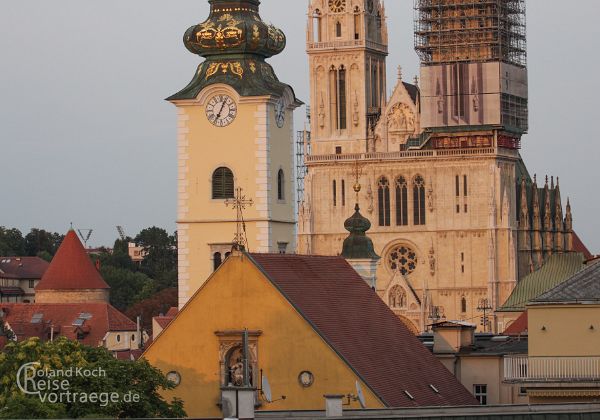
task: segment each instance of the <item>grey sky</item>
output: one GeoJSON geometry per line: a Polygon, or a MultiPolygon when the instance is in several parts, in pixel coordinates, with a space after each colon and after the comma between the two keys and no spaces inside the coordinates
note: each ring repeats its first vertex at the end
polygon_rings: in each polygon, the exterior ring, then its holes
{"type": "MultiPolygon", "coordinates": [[[[176,212],[176,135],[175,108],[162,99],[184,87],[192,76],[200,59],[185,50],[181,41],[184,30],[208,16],[207,0],[112,0],[92,1],[70,0],[25,0],[3,3],[0,18],[0,47],[2,68],[0,79],[0,165],[2,176],[2,199],[0,203],[0,224],[27,230],[32,226],[65,232],[72,221],[77,228],[95,228],[90,245],[112,244],[117,235],[114,225],[123,225],[132,236],[145,226],[158,225],[174,231],[176,212]]],[[[593,252],[600,252],[600,224],[597,219],[600,144],[595,140],[598,114],[600,27],[596,22],[600,7],[596,0],[557,1],[553,0],[528,0],[530,103],[530,133],[524,139],[522,153],[531,172],[559,176],[564,200],[569,196],[573,205],[576,230],[593,252]]],[[[262,0],[262,17],[282,28],[288,36],[288,47],[283,54],[270,60],[282,80],[292,85],[300,99],[308,100],[307,59],[305,53],[305,27],[307,0],[262,0]]],[[[398,63],[409,81],[418,71],[418,59],[412,48],[412,0],[386,0],[391,52],[388,62],[389,87],[393,86],[398,63]]],[[[296,124],[300,126],[303,113],[297,114],[296,124]]]]}

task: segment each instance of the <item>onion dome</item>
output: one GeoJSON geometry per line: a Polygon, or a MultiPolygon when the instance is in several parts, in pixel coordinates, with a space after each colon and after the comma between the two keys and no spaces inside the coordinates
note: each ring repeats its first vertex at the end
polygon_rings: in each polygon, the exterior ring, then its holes
{"type": "Polygon", "coordinates": [[[259,0],[210,0],[211,10],[208,19],[203,23],[193,26],[187,30],[184,36],[184,43],[187,49],[191,52],[207,58],[221,55],[225,52],[229,54],[253,54],[266,58],[280,53],[284,50],[286,43],[286,37],[281,30],[263,22],[259,14],[259,0]]]}
{"type": "Polygon", "coordinates": [[[355,213],[345,221],[344,225],[345,229],[349,231],[350,235],[344,240],[342,255],[345,259],[381,259],[375,252],[372,240],[365,234],[371,227],[371,222],[360,214],[360,209],[358,204],[355,205],[355,213]]]}
{"type": "Polygon", "coordinates": [[[186,88],[167,99],[171,101],[195,99],[201,90],[210,85],[221,83],[231,86],[242,96],[282,95],[289,86],[280,82],[272,68],[265,59],[282,52],[286,45],[286,37],[281,30],[264,22],[259,15],[259,0],[209,0],[211,10],[207,20],[188,29],[184,35],[184,45],[189,51],[207,59],[199,67],[193,79],[186,88]]]}

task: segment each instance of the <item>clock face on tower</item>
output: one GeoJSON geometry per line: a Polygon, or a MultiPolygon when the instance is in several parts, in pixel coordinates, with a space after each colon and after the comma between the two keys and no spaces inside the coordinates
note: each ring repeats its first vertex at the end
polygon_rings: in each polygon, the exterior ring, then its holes
{"type": "Polygon", "coordinates": [[[230,96],[222,94],[224,95],[216,95],[209,100],[206,106],[206,115],[209,121],[214,125],[218,127],[225,127],[231,124],[235,119],[237,115],[237,106],[234,100],[230,96]]]}
{"type": "Polygon", "coordinates": [[[329,7],[332,12],[336,13],[340,13],[344,11],[345,10],[346,0],[329,0],[329,7]]]}

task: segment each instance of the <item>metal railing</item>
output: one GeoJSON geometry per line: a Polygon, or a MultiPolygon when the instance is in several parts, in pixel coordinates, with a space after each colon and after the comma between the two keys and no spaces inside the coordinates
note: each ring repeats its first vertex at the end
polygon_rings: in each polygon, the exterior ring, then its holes
{"type": "Polygon", "coordinates": [[[504,379],[507,381],[552,382],[559,381],[600,381],[600,357],[538,357],[516,356],[509,356],[504,358],[504,379]]]}
{"type": "Polygon", "coordinates": [[[338,41],[316,42],[308,42],[308,49],[332,49],[354,47],[364,47],[375,50],[384,52],[388,52],[388,46],[374,41],[367,40],[361,39],[363,40],[338,41]]]}

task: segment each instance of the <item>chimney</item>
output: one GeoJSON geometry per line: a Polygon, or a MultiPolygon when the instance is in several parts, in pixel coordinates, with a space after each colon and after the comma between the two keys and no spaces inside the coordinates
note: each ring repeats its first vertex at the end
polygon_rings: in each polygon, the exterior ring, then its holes
{"type": "Polygon", "coordinates": [[[476,325],[458,321],[447,321],[433,325],[434,341],[433,353],[458,353],[462,349],[473,346],[475,341],[475,335],[476,325]]]}
{"type": "Polygon", "coordinates": [[[344,395],[334,394],[324,395],[326,403],[326,417],[343,417],[343,401],[344,395]]]}

